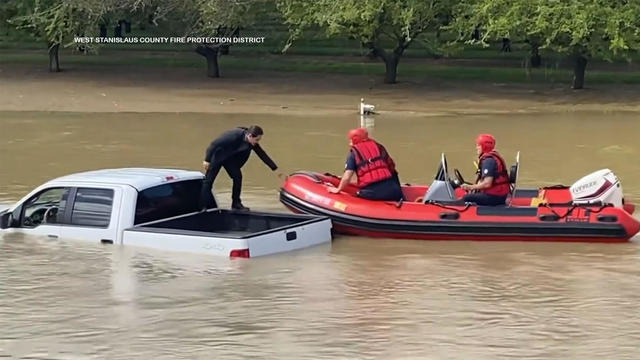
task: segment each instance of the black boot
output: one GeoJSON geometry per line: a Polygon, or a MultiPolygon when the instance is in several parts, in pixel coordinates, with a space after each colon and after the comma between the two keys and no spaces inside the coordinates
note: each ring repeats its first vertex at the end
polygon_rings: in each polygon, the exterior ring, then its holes
{"type": "Polygon", "coordinates": [[[242,203],[238,202],[232,204],[232,209],[235,210],[244,211],[248,211],[251,209],[249,208],[244,206],[242,203]]]}

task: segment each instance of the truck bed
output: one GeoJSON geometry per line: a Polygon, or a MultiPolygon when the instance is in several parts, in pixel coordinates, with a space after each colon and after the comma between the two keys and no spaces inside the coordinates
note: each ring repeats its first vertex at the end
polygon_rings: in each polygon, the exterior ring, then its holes
{"type": "Polygon", "coordinates": [[[219,209],[211,209],[204,212],[192,213],[175,217],[137,225],[124,231],[122,243],[128,245],[136,245],[176,251],[194,252],[236,257],[252,257],[294,250],[331,242],[331,220],[327,217],[303,215],[236,211],[219,209]]]}

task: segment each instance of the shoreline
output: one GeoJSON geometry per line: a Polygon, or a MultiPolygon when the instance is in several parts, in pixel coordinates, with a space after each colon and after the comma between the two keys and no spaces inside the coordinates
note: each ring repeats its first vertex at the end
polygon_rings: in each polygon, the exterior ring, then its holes
{"type": "Polygon", "coordinates": [[[640,92],[637,85],[598,85],[579,91],[572,90],[565,84],[516,84],[424,79],[413,81],[403,81],[393,85],[382,84],[380,76],[286,72],[224,71],[222,78],[213,79],[205,77],[201,68],[180,68],[167,71],[157,68],[135,67],[120,68],[88,66],[72,66],[59,73],[50,73],[40,67],[29,65],[5,65],[0,66],[0,111],[81,112],[103,112],[257,114],[264,113],[288,115],[357,115],[360,98],[364,98],[366,103],[374,104],[378,113],[421,117],[590,111],[610,112],[615,111],[640,112],[640,92]]]}

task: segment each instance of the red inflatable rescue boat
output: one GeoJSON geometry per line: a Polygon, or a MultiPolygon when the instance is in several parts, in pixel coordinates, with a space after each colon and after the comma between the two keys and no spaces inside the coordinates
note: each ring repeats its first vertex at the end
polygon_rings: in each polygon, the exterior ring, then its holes
{"type": "Polygon", "coordinates": [[[459,200],[465,192],[458,185],[465,181],[456,169],[456,180],[449,180],[444,153],[436,177],[431,186],[403,184],[404,200],[396,202],[367,200],[356,196],[357,188],[352,185],[339,194],[328,193],[327,188],[338,186],[340,179],[336,175],[302,171],[289,175],[280,191],[280,201],[293,212],[331,216],[335,231],[339,233],[377,237],[434,240],[487,240],[601,242],[626,242],[640,230],[640,223],[632,215],[635,206],[624,202],[620,181],[609,169],[600,170],[584,177],[571,186],[555,186],[536,189],[516,189],[519,164],[519,154],[510,174],[511,190],[506,206],[479,206],[459,200]]]}

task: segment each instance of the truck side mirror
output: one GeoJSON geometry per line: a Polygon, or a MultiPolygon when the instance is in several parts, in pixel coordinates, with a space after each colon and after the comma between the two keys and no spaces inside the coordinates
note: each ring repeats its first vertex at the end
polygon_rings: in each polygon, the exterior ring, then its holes
{"type": "Polygon", "coordinates": [[[10,225],[12,218],[12,213],[10,212],[5,212],[0,214],[0,229],[6,229],[10,227],[10,225]]]}

